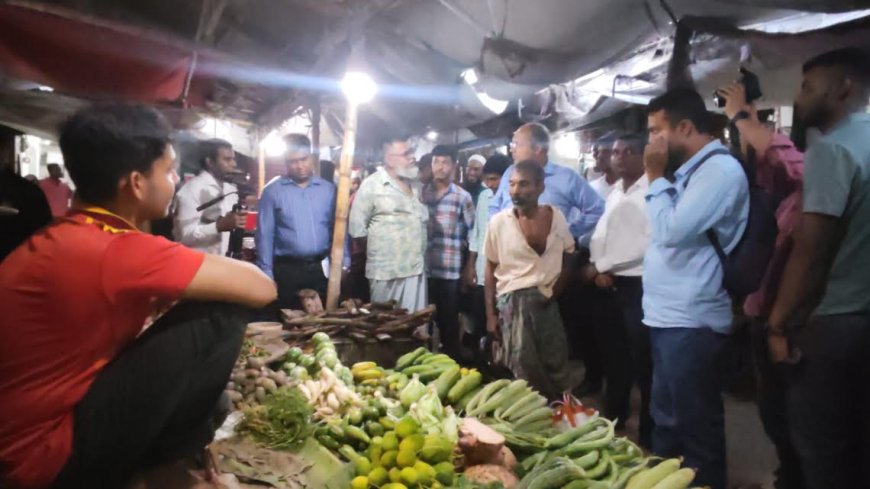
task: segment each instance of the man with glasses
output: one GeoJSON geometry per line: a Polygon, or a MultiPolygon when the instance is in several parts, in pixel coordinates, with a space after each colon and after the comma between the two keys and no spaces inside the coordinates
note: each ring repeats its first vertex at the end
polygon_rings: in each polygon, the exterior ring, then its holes
{"type": "Polygon", "coordinates": [[[278,287],[278,304],[280,308],[298,309],[302,306],[297,294],[303,289],[312,289],[325,299],[327,281],[321,263],[330,251],[335,212],[336,190],[335,185],[313,174],[314,164],[310,139],[303,134],[291,134],[285,137],[287,150],[285,154],[286,174],[272,181],[264,188],[259,205],[256,243],[258,254],[258,267],[275,280],[278,287]]]}
{"type": "MultiPolygon", "coordinates": [[[[513,161],[532,161],[544,168],[545,180],[545,188],[539,203],[552,205],[559,209],[568,220],[572,235],[583,244],[588,245],[589,238],[604,210],[604,202],[580,175],[569,168],[558,165],[549,160],[548,154],[550,139],[549,131],[540,123],[529,123],[522,126],[514,133],[510,146],[513,161]]],[[[497,192],[490,202],[490,219],[499,212],[513,206],[509,191],[509,179],[512,171],[507,171],[503,176],[497,192]]]]}
{"type": "Polygon", "coordinates": [[[355,196],[349,218],[349,232],[352,238],[367,238],[366,276],[370,281],[371,300],[377,302],[395,301],[410,312],[418,311],[426,306],[427,293],[424,266],[427,243],[428,210],[420,200],[414,187],[420,172],[415,164],[414,149],[408,142],[407,138],[393,136],[382,144],[384,166],[375,173],[363,181],[355,196]]]}

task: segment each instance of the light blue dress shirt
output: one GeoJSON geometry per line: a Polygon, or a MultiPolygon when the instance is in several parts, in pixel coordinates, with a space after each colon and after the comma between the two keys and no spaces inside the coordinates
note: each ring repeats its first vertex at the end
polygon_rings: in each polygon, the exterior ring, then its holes
{"type": "Polygon", "coordinates": [[[717,140],[708,144],[678,169],[673,183],[661,177],[652,182],[646,197],[648,215],[651,228],[651,243],[644,257],[643,288],[644,323],[651,327],[667,328],[672,327],[698,328],[709,327],[720,333],[730,333],[732,320],[731,299],[722,286],[723,272],[720,260],[705,233],[709,229],[713,229],[728,254],[735,248],[745,230],[749,208],[749,195],[747,178],[738,161],[729,155],[713,155],[695,171],[686,187],[687,173],[709,152],[726,148],[717,140]]]}
{"type": "MultiPolygon", "coordinates": [[[[539,204],[548,204],[558,208],[567,219],[571,233],[579,242],[583,246],[587,246],[592,233],[605,208],[604,202],[594,189],[578,173],[571,169],[554,163],[550,161],[544,166],[545,180],[545,189],[539,200],[539,204]]],[[[489,219],[502,210],[512,208],[512,201],[509,190],[509,181],[513,166],[505,172],[495,195],[491,200],[489,206],[489,219]]]]}
{"type": "Polygon", "coordinates": [[[257,264],[268,276],[273,277],[274,256],[311,257],[327,254],[330,249],[335,213],[336,191],[334,184],[315,176],[305,188],[301,187],[287,176],[281,176],[268,184],[264,189],[259,203],[256,236],[257,264]]]}

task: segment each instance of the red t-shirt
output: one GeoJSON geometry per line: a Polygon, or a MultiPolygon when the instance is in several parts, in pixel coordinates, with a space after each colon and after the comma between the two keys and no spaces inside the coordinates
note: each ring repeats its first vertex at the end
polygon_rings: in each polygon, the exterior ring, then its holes
{"type": "Polygon", "coordinates": [[[74,408],[85,394],[101,369],[140,334],[147,318],[154,312],[155,304],[177,299],[192,280],[202,263],[205,255],[162,238],[136,231],[119,218],[95,210],[75,213],[56,221],[33,236],[0,263],[0,486],[39,488],[50,485],[71,454],[74,408]]]}

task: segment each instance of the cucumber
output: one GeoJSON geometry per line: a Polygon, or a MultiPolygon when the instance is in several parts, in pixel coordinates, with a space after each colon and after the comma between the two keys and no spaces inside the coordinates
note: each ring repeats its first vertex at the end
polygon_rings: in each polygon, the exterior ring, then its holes
{"type": "Polygon", "coordinates": [[[400,371],[414,364],[415,361],[421,356],[427,352],[427,351],[424,347],[420,347],[413,351],[400,356],[396,363],[395,369],[400,371]]]}
{"type": "Polygon", "coordinates": [[[458,402],[463,396],[479,387],[482,382],[482,375],[476,371],[472,371],[457,381],[449,390],[447,397],[448,402],[453,403],[458,402]]]}
{"type": "Polygon", "coordinates": [[[694,479],[695,475],[695,470],[690,468],[684,468],[671,473],[653,487],[652,489],[687,489],[694,479]]]}
{"type": "Polygon", "coordinates": [[[657,484],[663,480],[669,475],[679,470],[681,459],[672,458],[663,461],[654,467],[637,474],[630,479],[626,485],[626,489],[651,489],[657,484]]]}
{"type": "Polygon", "coordinates": [[[449,392],[451,392],[454,385],[461,381],[460,378],[461,376],[460,369],[457,365],[446,370],[433,382],[438,395],[442,401],[446,398],[449,392]]]}

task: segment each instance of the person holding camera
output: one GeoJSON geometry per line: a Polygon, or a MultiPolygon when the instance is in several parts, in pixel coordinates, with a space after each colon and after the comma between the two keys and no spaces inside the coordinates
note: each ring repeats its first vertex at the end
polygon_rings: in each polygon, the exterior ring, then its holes
{"type": "Polygon", "coordinates": [[[736,131],[739,147],[734,148],[741,156],[754,178],[753,183],[765,191],[777,205],[775,213],[778,231],[773,255],[759,290],[747,297],[743,305],[744,312],[750,318],[752,343],[757,373],[757,401],[761,420],[766,433],[775,446],[780,462],[776,475],[776,489],[803,489],[804,483],[799,461],[789,432],[786,404],[787,380],[783,372],[775,367],[768,357],[766,335],[763,326],[769,315],[776,297],[785,264],[793,248],[795,231],[800,221],[803,179],[804,156],[788,137],[769,128],[759,119],[754,99],[749,96],[744,83],[738,82],[720,89],[717,93],[725,103],[724,111],[730,122],[731,132],[736,131]]]}
{"type": "Polygon", "coordinates": [[[870,115],[866,112],[870,91],[870,53],[856,49],[842,49],[820,55],[804,64],[801,89],[795,102],[796,116],[808,126],[817,128],[824,134],[806,152],[801,223],[794,236],[794,248],[788,260],[768,322],[768,343],[772,361],[783,365],[789,370],[788,419],[795,447],[801,460],[807,489],[870,487],[870,390],[866,387],[870,372],[870,278],[870,201],[870,115]],[[800,311],[809,305],[815,309],[804,322],[800,311]],[[789,326],[796,321],[806,325],[797,333],[789,326]]]}

